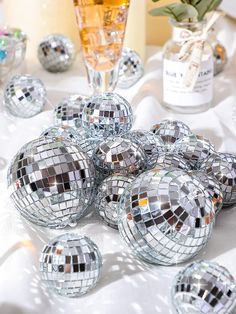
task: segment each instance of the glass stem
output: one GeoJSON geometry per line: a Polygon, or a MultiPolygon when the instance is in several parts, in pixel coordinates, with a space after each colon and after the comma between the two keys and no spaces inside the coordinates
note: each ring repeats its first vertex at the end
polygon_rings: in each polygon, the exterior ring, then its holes
{"type": "Polygon", "coordinates": [[[110,92],[114,91],[115,88],[118,80],[119,74],[119,61],[116,66],[112,69],[107,71],[97,71],[86,65],[88,79],[89,85],[92,90],[93,95],[96,94],[104,92],[110,92]]]}

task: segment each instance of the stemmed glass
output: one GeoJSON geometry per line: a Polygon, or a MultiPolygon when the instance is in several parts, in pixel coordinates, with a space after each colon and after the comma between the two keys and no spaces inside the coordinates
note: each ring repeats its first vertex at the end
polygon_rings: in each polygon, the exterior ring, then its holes
{"type": "Polygon", "coordinates": [[[73,0],[77,19],[81,42],[87,73],[89,84],[93,91],[93,94],[106,91],[113,91],[117,83],[119,71],[119,61],[122,51],[123,44],[130,0],[73,0]]]}

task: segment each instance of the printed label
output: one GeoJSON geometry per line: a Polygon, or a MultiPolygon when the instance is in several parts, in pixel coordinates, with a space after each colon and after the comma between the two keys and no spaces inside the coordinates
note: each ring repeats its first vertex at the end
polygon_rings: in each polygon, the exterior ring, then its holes
{"type": "Polygon", "coordinates": [[[202,62],[199,75],[197,81],[193,90],[191,91],[183,86],[183,78],[186,71],[188,67],[188,63],[172,61],[165,59],[164,58],[163,80],[163,94],[164,102],[171,105],[176,106],[199,106],[211,102],[213,98],[213,59],[209,57],[209,60],[202,62]]]}

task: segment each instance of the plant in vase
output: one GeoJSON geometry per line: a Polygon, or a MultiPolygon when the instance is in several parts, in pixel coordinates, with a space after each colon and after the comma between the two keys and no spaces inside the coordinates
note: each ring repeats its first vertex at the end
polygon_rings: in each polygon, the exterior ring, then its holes
{"type": "MultiPolygon", "coordinates": [[[[207,40],[208,33],[220,14],[215,12],[223,0],[182,0],[178,3],[174,3],[152,9],[149,13],[153,16],[169,16],[173,29],[172,39],[165,45],[163,56],[163,98],[164,104],[167,108],[178,112],[187,113],[191,113],[200,112],[208,109],[212,103],[213,95],[213,76],[214,72],[213,65],[213,54],[212,49],[207,40]],[[212,11],[211,18],[207,21],[207,15],[212,11]]],[[[151,0],[154,2],[161,2],[161,0],[151,0]]]]}

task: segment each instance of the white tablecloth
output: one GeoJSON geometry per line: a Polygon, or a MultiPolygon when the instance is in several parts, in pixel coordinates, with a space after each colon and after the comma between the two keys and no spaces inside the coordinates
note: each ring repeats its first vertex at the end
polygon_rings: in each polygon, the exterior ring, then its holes
{"type": "MultiPolygon", "coordinates": [[[[151,314],[158,313],[167,314],[172,313],[170,297],[170,290],[172,279],[182,266],[174,267],[164,267],[147,265],[134,258],[122,243],[117,232],[104,225],[95,215],[89,218],[84,218],[73,231],[88,235],[97,243],[102,253],[104,261],[102,277],[96,289],[86,296],[78,299],[68,299],[56,296],[45,291],[40,284],[38,269],[38,262],[40,251],[45,243],[51,238],[63,232],[36,227],[21,218],[10,202],[7,194],[6,183],[7,164],[20,147],[27,142],[39,136],[43,129],[51,125],[53,120],[50,106],[56,105],[61,98],[71,93],[78,93],[89,94],[82,63],[78,60],[73,69],[63,74],[51,74],[43,71],[38,63],[28,64],[25,71],[41,78],[46,85],[49,103],[45,111],[37,116],[27,120],[17,119],[5,114],[1,105],[0,124],[0,214],[0,314],[58,314],[63,313],[100,314],[151,314]]],[[[161,53],[156,47],[148,47],[149,58],[146,65],[144,77],[133,87],[128,90],[116,90],[131,102],[136,116],[135,128],[143,128],[148,129],[156,122],[169,117],[179,119],[189,124],[193,131],[210,139],[220,151],[236,152],[236,127],[232,118],[232,114],[235,103],[236,69],[236,63],[233,57],[235,49],[236,37],[232,22],[226,22],[225,31],[220,31],[220,36],[227,47],[231,58],[230,63],[224,73],[218,76],[215,81],[215,97],[212,108],[204,113],[192,115],[180,115],[165,111],[161,106],[161,53]],[[230,35],[227,30],[231,31],[230,35]]],[[[236,250],[235,246],[236,226],[236,211],[232,209],[222,212],[218,218],[212,238],[207,246],[197,258],[203,258],[218,261],[228,268],[236,277],[236,250]]]]}

